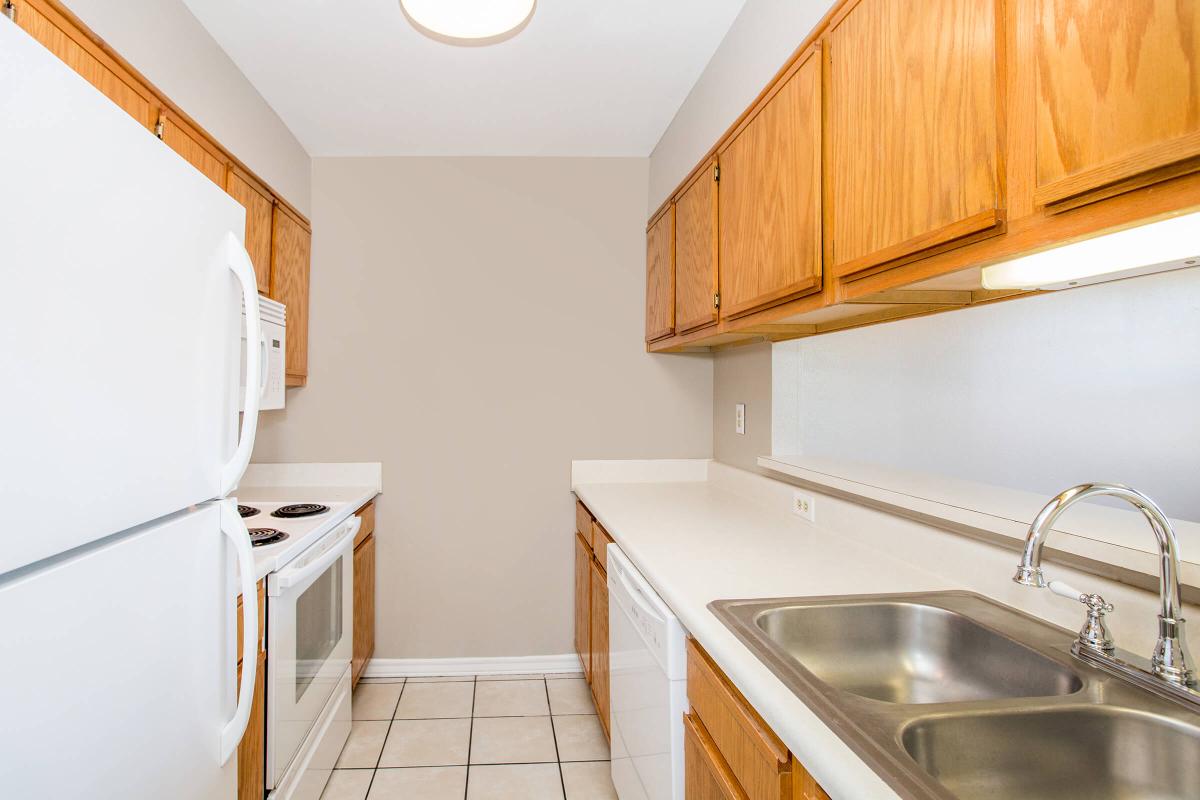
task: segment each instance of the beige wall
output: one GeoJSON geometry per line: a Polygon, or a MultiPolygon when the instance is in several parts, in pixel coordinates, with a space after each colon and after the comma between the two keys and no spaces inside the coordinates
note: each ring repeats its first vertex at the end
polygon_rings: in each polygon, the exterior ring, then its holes
{"type": "Polygon", "coordinates": [[[767,342],[719,351],[714,356],[713,427],[714,459],[744,469],[759,472],[757,456],[771,454],[772,436],[771,422],[772,418],[772,346],[767,342]],[[735,407],[739,402],[746,405],[745,434],[737,434],[735,428],[735,407]]]}
{"type": "Polygon", "coordinates": [[[314,263],[312,275],[310,385],[288,393],[286,411],[263,414],[255,461],[383,461],[385,491],[378,506],[378,658],[536,655],[572,652],[573,526],[569,461],[581,458],[708,457],[712,452],[712,360],[706,356],[654,356],[644,353],[644,208],[647,168],[645,159],[315,159],[313,174],[314,263]]]}
{"type": "Polygon", "coordinates": [[[308,213],[310,205],[310,157],[263,98],[180,0],[65,0],[70,10],[227,148],[303,213],[308,213]]]}
{"type": "Polygon", "coordinates": [[[647,206],[651,212],[661,204],[708,150],[754,99],[833,4],[833,0],[747,0],[746,4],[658,143],[651,156],[647,206]]]}

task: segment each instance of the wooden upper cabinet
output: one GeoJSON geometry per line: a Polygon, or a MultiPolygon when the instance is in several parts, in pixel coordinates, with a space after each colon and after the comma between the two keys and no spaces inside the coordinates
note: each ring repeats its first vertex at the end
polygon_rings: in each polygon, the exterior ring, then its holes
{"type": "Polygon", "coordinates": [[[19,26],[90,83],[129,114],[140,124],[148,129],[153,127],[158,109],[153,93],[91,39],[71,20],[43,0],[14,0],[14,19],[19,26]]]}
{"type": "Polygon", "coordinates": [[[677,332],[682,334],[717,323],[718,264],[717,237],[718,192],[715,161],[702,169],[680,193],[675,201],[675,322],[677,332]]]}
{"type": "Polygon", "coordinates": [[[1036,0],[1037,84],[1036,150],[1037,178],[1035,201],[1041,204],[1062,203],[1069,207],[1187,172],[1200,171],[1200,0],[1139,0],[1119,3],[1106,0],[1036,0]]]}
{"type": "Polygon", "coordinates": [[[228,161],[222,152],[206,137],[172,111],[164,108],[160,110],[155,131],[165,144],[217,185],[225,188],[228,170],[228,161]]]}
{"type": "Polygon", "coordinates": [[[827,108],[833,270],[840,277],[861,277],[914,257],[1002,232],[1004,205],[999,182],[1000,151],[999,32],[997,0],[862,0],[849,6],[835,19],[825,41],[829,74],[827,108]]]}
{"type": "Polygon", "coordinates": [[[307,377],[308,317],[311,244],[311,232],[306,224],[281,204],[274,207],[273,231],[270,258],[270,297],[286,305],[286,383],[291,386],[305,385],[307,377]]]}
{"type": "Polygon", "coordinates": [[[674,231],[675,211],[673,205],[669,205],[658,217],[651,222],[647,232],[646,342],[652,342],[672,335],[675,329],[674,286],[674,231]]]}
{"type": "MultiPolygon", "coordinates": [[[[253,178],[235,166],[229,169],[226,185],[226,192],[246,209],[245,245],[255,269],[257,286],[260,293],[269,294],[272,284],[272,241],[274,197],[270,192],[253,178]]],[[[289,315],[288,345],[290,350],[291,339],[290,319],[289,315]]]]}
{"type": "Polygon", "coordinates": [[[792,71],[752,112],[719,153],[719,246],[721,315],[727,319],[821,289],[822,268],[821,183],[821,64],[816,48],[793,65],[792,71]]]}

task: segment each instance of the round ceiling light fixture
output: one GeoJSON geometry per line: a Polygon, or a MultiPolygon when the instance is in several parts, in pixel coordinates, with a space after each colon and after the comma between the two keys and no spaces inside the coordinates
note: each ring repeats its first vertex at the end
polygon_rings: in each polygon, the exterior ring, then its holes
{"type": "Polygon", "coordinates": [[[414,27],[424,34],[439,41],[460,45],[486,45],[506,40],[520,33],[530,22],[536,6],[536,0],[400,0],[400,7],[414,27]]]}

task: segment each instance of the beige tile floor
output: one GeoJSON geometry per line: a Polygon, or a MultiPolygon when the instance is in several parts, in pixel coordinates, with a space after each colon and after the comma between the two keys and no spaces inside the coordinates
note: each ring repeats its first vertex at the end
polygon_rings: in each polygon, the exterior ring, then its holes
{"type": "Polygon", "coordinates": [[[609,751],[588,688],[580,675],[528,675],[467,678],[363,679],[353,695],[354,727],[321,800],[617,800],[609,775],[609,751]]]}

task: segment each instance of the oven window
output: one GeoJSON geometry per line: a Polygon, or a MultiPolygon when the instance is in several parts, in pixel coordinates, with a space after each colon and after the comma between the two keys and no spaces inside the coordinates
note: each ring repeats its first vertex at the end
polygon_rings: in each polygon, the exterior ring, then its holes
{"type": "Polygon", "coordinates": [[[296,674],[295,697],[297,703],[319,673],[326,660],[343,636],[342,581],[344,556],[335,562],[298,598],[296,606],[296,674]]]}

